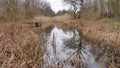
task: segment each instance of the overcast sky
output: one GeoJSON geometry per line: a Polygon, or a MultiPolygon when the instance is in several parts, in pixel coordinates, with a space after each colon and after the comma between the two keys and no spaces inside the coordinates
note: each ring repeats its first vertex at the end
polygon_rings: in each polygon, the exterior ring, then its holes
{"type": "Polygon", "coordinates": [[[64,0],[45,0],[50,3],[52,9],[56,12],[58,12],[60,10],[67,9],[65,10],[69,9],[69,6],[64,4],[63,1],[64,0]]]}

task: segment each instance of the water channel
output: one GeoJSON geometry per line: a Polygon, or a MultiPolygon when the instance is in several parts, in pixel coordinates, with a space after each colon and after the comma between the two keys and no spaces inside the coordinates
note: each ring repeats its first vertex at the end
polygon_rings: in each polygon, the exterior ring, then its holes
{"type": "Polygon", "coordinates": [[[95,60],[95,56],[90,52],[91,46],[92,45],[84,45],[84,48],[80,50],[82,51],[77,51],[79,47],[80,39],[79,34],[76,30],[74,31],[64,31],[61,29],[57,27],[54,27],[48,36],[46,46],[45,45],[46,51],[43,57],[44,57],[44,64],[43,68],[99,68],[98,64],[95,60]],[[75,46],[76,48],[72,48],[73,45],[73,47],[75,46]]]}

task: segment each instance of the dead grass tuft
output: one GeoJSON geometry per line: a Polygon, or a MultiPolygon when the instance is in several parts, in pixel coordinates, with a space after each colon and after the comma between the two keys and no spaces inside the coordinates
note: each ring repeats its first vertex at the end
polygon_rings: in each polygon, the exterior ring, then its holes
{"type": "Polygon", "coordinates": [[[119,31],[118,27],[114,27],[107,25],[110,24],[112,21],[114,25],[115,23],[114,22],[116,21],[110,20],[111,21],[107,20],[103,20],[95,21],[85,20],[87,21],[82,21],[84,22],[83,25],[83,35],[84,35],[86,39],[90,40],[92,42],[97,43],[101,43],[99,42],[106,44],[112,45],[115,46],[119,46],[120,44],[120,29],[119,31]]]}
{"type": "Polygon", "coordinates": [[[41,66],[41,59],[42,61],[41,54],[41,50],[38,38],[38,35],[34,33],[30,27],[26,27],[25,25],[17,24],[10,24],[6,23],[8,24],[1,24],[0,27],[0,68],[40,68],[41,66]]]}

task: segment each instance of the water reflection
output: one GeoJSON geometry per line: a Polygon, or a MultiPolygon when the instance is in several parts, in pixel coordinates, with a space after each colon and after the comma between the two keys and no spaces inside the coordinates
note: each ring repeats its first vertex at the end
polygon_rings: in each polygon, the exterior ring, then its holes
{"type": "Polygon", "coordinates": [[[75,32],[71,31],[64,32],[63,30],[56,27],[55,27],[51,32],[48,38],[48,40],[46,44],[46,51],[44,55],[44,68],[98,68],[98,66],[96,62],[95,61],[95,57],[89,52],[90,48],[91,47],[87,47],[90,45],[84,45],[84,48],[79,48],[79,45],[80,41],[79,43],[80,39],[79,34],[76,30],[75,32]]]}

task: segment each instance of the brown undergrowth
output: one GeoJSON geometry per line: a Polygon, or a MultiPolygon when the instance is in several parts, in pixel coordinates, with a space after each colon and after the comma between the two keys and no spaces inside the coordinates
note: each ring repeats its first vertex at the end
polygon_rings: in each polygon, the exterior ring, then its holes
{"type": "Polygon", "coordinates": [[[42,59],[41,46],[42,44],[40,43],[38,35],[29,27],[25,25],[11,23],[7,23],[3,24],[4,23],[0,24],[0,68],[40,68],[42,64],[42,59]]]}
{"type": "Polygon", "coordinates": [[[94,43],[100,43],[116,46],[120,46],[120,29],[118,27],[114,27],[114,26],[108,24],[111,24],[120,23],[113,20],[106,19],[102,19],[102,20],[93,21],[87,20],[82,20],[82,25],[83,29],[82,27],[83,32],[83,36],[90,41],[94,43]]]}

